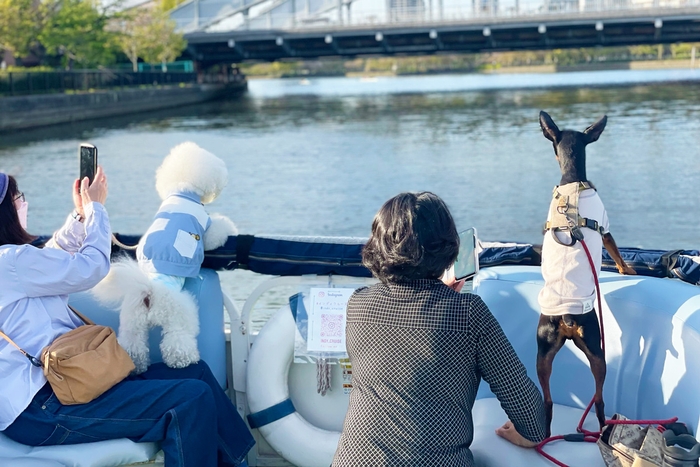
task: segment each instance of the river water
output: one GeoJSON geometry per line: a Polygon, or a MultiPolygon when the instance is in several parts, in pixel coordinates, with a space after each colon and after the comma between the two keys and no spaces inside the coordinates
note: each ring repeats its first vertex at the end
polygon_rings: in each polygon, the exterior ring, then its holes
{"type": "MultiPolygon", "coordinates": [[[[87,140],[99,148],[100,161],[109,177],[110,195],[107,205],[115,232],[140,234],[146,230],[160,202],[154,187],[154,171],[171,146],[191,139],[227,161],[230,183],[208,210],[229,215],[243,233],[367,237],[373,216],[384,201],[401,191],[430,190],[445,198],[460,229],[475,225],[481,239],[539,242],[553,186],[560,180],[551,143],[544,138],[538,124],[538,110],[546,110],[561,127],[582,130],[606,113],[609,123],[599,141],[588,147],[587,176],[597,187],[607,209],[613,234],[619,246],[667,249],[700,247],[700,212],[698,208],[700,179],[700,70],[659,70],[516,75],[450,75],[415,77],[341,78],[250,81],[248,93],[239,99],[186,107],[180,109],[67,125],[0,136],[0,169],[15,174],[30,204],[29,229],[45,235],[57,227],[71,209],[70,186],[77,173],[77,146],[87,140]]],[[[239,303],[260,279],[246,272],[229,273],[224,285],[239,303]]]]}

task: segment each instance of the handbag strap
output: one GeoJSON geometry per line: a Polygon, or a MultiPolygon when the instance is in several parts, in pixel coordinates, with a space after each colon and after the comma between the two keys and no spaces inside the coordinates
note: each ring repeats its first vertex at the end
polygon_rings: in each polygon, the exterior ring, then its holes
{"type": "MultiPolygon", "coordinates": [[[[8,336],[0,330],[0,336],[6,340],[12,345],[20,352],[30,361],[32,365],[39,367],[43,366],[41,362],[36,358],[24,350],[19,346],[8,336]]],[[[95,323],[80,313],[68,304],[68,308],[80,318],[85,324],[90,325],[94,325],[95,323]]]]}
{"type": "Polygon", "coordinates": [[[0,336],[2,337],[15,347],[30,361],[32,365],[39,367],[43,366],[39,360],[25,351],[20,347],[10,338],[4,332],[0,331],[0,336]]]}
{"type": "Polygon", "coordinates": [[[84,315],[79,312],[74,308],[70,305],[67,305],[69,309],[79,317],[85,324],[90,325],[94,325],[95,323],[84,315]]]}

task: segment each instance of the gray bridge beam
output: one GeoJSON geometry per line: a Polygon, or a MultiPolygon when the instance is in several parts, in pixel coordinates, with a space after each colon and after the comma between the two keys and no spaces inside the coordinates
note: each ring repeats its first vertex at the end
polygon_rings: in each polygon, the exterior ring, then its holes
{"type": "Polygon", "coordinates": [[[554,49],[604,46],[615,46],[700,41],[700,7],[685,11],[674,10],[672,15],[651,15],[649,10],[635,17],[632,11],[610,12],[596,15],[568,17],[562,15],[528,20],[510,19],[466,22],[462,24],[406,26],[353,27],[306,30],[237,30],[219,33],[192,33],[187,35],[191,57],[205,65],[259,60],[268,61],[290,58],[314,58],[338,56],[418,54],[554,49]]]}

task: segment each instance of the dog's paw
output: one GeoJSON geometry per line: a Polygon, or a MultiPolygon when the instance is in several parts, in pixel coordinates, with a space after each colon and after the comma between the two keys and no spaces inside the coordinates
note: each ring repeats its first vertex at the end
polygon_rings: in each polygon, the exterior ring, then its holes
{"type": "Polygon", "coordinates": [[[174,368],[183,368],[199,361],[200,355],[197,346],[196,338],[194,336],[180,333],[167,333],[163,335],[160,347],[164,363],[168,366],[174,368]]]}
{"type": "Polygon", "coordinates": [[[213,214],[210,216],[211,220],[211,224],[204,234],[204,250],[209,251],[220,247],[225,244],[229,236],[236,235],[238,234],[238,230],[234,223],[229,218],[219,214],[213,214]]]}
{"type": "Polygon", "coordinates": [[[149,356],[142,353],[137,353],[133,354],[128,352],[135,366],[134,374],[140,374],[145,372],[150,364],[150,360],[149,356]]]}
{"type": "Polygon", "coordinates": [[[135,366],[134,373],[139,374],[144,372],[150,364],[150,355],[149,348],[144,343],[132,341],[126,338],[126,334],[124,334],[117,340],[131,358],[135,366]]]}

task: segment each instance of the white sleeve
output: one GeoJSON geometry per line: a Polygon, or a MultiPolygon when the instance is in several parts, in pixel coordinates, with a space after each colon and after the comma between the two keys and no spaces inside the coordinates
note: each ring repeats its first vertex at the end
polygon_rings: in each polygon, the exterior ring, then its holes
{"type": "Polygon", "coordinates": [[[601,226],[603,230],[603,234],[605,234],[609,233],[609,221],[608,217],[607,212],[604,208],[603,210],[602,221],[601,226]]]}
{"type": "Polygon", "coordinates": [[[84,224],[69,215],[66,220],[63,226],[55,232],[50,240],[46,243],[45,247],[50,248],[61,249],[70,253],[75,253],[82,245],[85,239],[86,234],[84,224]]]}
{"type": "Polygon", "coordinates": [[[90,289],[105,277],[110,268],[111,234],[107,212],[101,204],[91,202],[85,209],[86,218],[84,223],[86,235],[81,247],[74,253],[52,248],[38,249],[28,245],[16,250],[15,267],[19,286],[26,297],[35,297],[55,295],[65,295],[90,289]]]}

